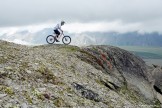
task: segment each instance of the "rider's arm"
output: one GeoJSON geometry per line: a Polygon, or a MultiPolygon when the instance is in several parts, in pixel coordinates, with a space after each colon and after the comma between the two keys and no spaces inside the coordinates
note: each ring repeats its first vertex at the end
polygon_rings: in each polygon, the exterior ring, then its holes
{"type": "Polygon", "coordinates": [[[59,24],[59,29],[63,34],[63,30],[61,28],[61,24],[59,24]]]}

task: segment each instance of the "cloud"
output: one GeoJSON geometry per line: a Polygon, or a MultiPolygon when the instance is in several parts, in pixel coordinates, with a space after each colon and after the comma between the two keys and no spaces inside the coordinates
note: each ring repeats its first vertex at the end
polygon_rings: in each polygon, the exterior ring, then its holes
{"type": "Polygon", "coordinates": [[[58,1],[50,0],[1,0],[0,3],[1,4],[0,9],[1,16],[0,19],[0,25],[1,27],[18,26],[23,26],[36,24],[45,23],[53,23],[57,22],[61,20],[65,20],[69,23],[78,22],[84,23],[88,22],[99,22],[103,21],[107,22],[111,22],[115,20],[120,20],[124,23],[136,23],[140,22],[146,25],[149,25],[150,23],[154,23],[154,22],[159,25],[161,28],[162,16],[162,5],[161,7],[162,1],[160,0],[107,0],[56,0],[58,1]],[[156,23],[156,21],[160,22],[156,23]]]}
{"type": "MultiPolygon", "coordinates": [[[[76,33],[93,32],[117,32],[121,33],[137,31],[145,31],[145,29],[142,29],[142,23],[125,23],[120,20],[115,20],[117,21],[107,22],[96,22],[84,23],[78,22],[72,23],[68,23],[62,27],[63,30],[69,33],[76,33]]],[[[27,31],[31,34],[37,33],[46,28],[51,28],[51,33],[53,32],[52,29],[53,29],[55,25],[49,23],[45,23],[45,24],[34,25],[26,26],[8,27],[0,28],[1,33],[0,35],[6,34],[4,35],[9,36],[14,35],[16,34],[23,31],[27,31]]],[[[18,34],[22,36],[18,36],[20,37],[23,37],[22,34],[18,34]]]]}
{"type": "Polygon", "coordinates": [[[91,32],[113,32],[111,31],[122,33],[135,31],[139,31],[139,29],[142,24],[140,23],[123,23],[122,21],[118,20],[117,21],[107,22],[100,22],[84,23],[74,23],[68,24],[62,28],[70,33],[76,33],[91,32]]]}

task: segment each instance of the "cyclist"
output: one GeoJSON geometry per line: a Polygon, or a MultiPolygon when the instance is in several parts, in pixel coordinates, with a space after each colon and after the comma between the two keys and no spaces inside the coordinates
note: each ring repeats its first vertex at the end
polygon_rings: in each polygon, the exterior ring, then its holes
{"type": "Polygon", "coordinates": [[[59,42],[58,38],[59,39],[60,32],[64,33],[63,32],[62,28],[61,30],[61,25],[62,27],[65,23],[65,21],[60,21],[62,22],[58,24],[54,27],[54,31],[56,35],[55,39],[57,43],[58,42],[59,42]]]}

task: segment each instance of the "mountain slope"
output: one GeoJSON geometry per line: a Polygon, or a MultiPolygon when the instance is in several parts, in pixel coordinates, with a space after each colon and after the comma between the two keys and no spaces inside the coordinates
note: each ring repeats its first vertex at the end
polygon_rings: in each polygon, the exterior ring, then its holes
{"type": "Polygon", "coordinates": [[[41,108],[47,107],[51,108],[56,107],[78,107],[76,106],[85,107],[141,107],[144,105],[154,105],[159,106],[160,104],[154,92],[153,86],[151,82],[153,78],[144,62],[139,58],[128,52],[119,48],[110,46],[92,46],[81,48],[73,46],[57,45],[45,45],[32,47],[19,45],[2,41],[0,41],[0,105],[5,108],[12,107],[24,107],[29,106],[35,108],[41,108]]]}

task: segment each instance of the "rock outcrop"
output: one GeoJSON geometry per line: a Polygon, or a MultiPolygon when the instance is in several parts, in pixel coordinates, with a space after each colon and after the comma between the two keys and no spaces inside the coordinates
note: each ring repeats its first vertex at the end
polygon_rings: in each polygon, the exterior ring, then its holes
{"type": "Polygon", "coordinates": [[[157,66],[153,69],[152,74],[154,81],[154,85],[153,86],[157,93],[157,97],[162,104],[162,68],[159,66],[157,66]]]}
{"type": "Polygon", "coordinates": [[[159,89],[159,91],[162,95],[162,71],[161,67],[157,66],[159,67],[156,67],[152,72],[153,76],[155,80],[154,87],[157,87],[155,88],[159,89]]]}
{"type": "MultiPolygon", "coordinates": [[[[24,46],[6,42],[4,41],[0,41],[0,103],[1,107],[5,108],[12,107],[20,107],[24,108],[28,107],[37,108],[42,108],[46,107],[50,108],[57,107],[105,107],[103,108],[111,107],[115,107],[119,108],[124,107],[134,107],[143,108],[143,106],[152,107],[160,107],[160,98],[157,98],[156,87],[161,90],[161,80],[159,80],[160,76],[159,77],[160,72],[155,71],[152,73],[153,68],[149,69],[143,61],[143,60],[128,52],[119,48],[110,46],[94,46],[84,47],[80,48],[75,46],[55,45],[29,46],[24,46]]],[[[161,96],[160,92],[157,97],[161,96]]]]}
{"type": "Polygon", "coordinates": [[[135,91],[138,95],[142,95],[143,98],[148,100],[153,101],[154,99],[154,94],[151,84],[150,86],[152,77],[150,72],[147,71],[147,67],[142,59],[139,58],[132,54],[127,51],[115,47],[109,46],[92,46],[90,47],[82,49],[86,52],[85,53],[89,55],[85,57],[84,58],[83,60],[89,59],[91,57],[87,57],[90,55],[94,56],[92,58],[94,59],[89,60],[89,64],[90,63],[96,67],[100,67],[102,71],[106,73],[112,77],[110,78],[116,79],[117,83],[117,85],[115,81],[109,81],[114,84],[118,87],[120,88],[125,87],[128,89],[135,91]],[[95,64],[96,63],[98,64],[95,64]]]}

